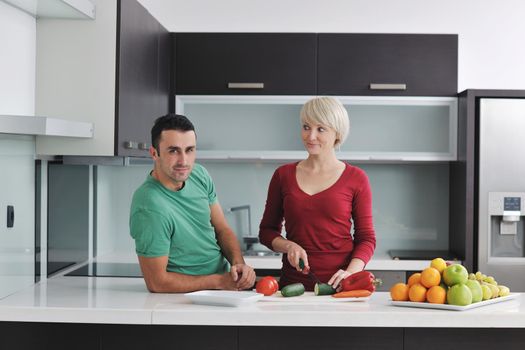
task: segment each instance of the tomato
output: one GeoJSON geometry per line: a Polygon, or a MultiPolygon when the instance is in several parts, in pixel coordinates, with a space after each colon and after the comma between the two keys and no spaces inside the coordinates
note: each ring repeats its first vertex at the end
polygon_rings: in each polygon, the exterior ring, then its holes
{"type": "Polygon", "coordinates": [[[266,276],[259,280],[256,285],[256,289],[257,293],[260,293],[265,295],[266,296],[270,296],[274,294],[274,293],[278,291],[279,287],[277,280],[274,277],[270,276],[266,276]]]}

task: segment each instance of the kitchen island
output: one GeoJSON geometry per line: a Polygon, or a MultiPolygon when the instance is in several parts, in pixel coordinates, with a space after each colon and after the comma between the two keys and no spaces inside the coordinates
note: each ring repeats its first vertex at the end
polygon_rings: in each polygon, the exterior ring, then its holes
{"type": "Polygon", "coordinates": [[[288,302],[271,302],[263,301],[236,308],[192,304],[183,294],[148,294],[142,278],[75,277],[56,276],[0,300],[0,332],[6,344],[18,349],[31,347],[43,341],[53,345],[55,341],[71,345],[70,341],[79,342],[74,348],[110,348],[114,347],[139,348],[152,348],[153,344],[178,344],[174,348],[258,349],[269,346],[264,339],[272,339],[272,348],[333,349],[367,348],[372,349],[420,349],[424,341],[425,349],[442,349],[460,342],[464,345],[475,346],[477,350],[495,346],[505,349],[522,349],[525,344],[525,298],[521,293],[516,299],[465,311],[450,311],[399,307],[391,305],[387,292],[377,292],[366,302],[302,303],[292,300],[288,302]],[[38,342],[33,344],[26,334],[35,334],[38,342]]]}

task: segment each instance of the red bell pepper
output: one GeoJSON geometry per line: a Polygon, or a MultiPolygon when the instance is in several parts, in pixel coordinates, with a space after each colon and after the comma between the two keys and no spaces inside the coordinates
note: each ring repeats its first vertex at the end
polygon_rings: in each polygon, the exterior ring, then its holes
{"type": "Polygon", "coordinates": [[[371,292],[375,292],[376,286],[383,284],[382,283],[381,279],[377,279],[371,272],[362,270],[364,271],[357,272],[351,275],[344,279],[341,283],[342,288],[341,291],[363,290],[367,290],[371,292]]]}

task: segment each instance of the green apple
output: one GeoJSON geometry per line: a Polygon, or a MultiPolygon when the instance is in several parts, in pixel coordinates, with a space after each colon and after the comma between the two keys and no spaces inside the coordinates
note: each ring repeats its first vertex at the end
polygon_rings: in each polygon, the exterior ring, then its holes
{"type": "Polygon", "coordinates": [[[464,284],[468,279],[468,273],[467,269],[463,266],[459,264],[454,264],[447,267],[443,272],[443,280],[448,286],[452,286],[459,283],[464,284]]]}
{"type": "Polygon", "coordinates": [[[492,291],[490,287],[487,285],[483,284],[481,285],[482,293],[482,300],[488,300],[492,298],[492,291]]]}
{"type": "Polygon", "coordinates": [[[447,303],[453,305],[464,306],[468,305],[472,303],[472,293],[470,289],[466,284],[462,283],[458,283],[449,288],[447,295],[447,303]]]}
{"type": "Polygon", "coordinates": [[[470,280],[469,278],[465,284],[470,288],[472,295],[472,303],[480,302],[483,298],[483,292],[480,283],[476,280],[470,280]]]}

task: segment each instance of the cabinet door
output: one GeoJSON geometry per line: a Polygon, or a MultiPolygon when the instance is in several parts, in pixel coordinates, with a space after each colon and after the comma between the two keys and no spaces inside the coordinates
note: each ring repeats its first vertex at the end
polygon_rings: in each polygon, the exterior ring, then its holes
{"type": "Polygon", "coordinates": [[[101,327],[100,338],[100,346],[92,349],[109,350],[120,349],[133,350],[156,349],[191,350],[227,350],[238,349],[238,332],[237,327],[229,326],[201,326],[179,325],[114,325],[106,324],[101,327]]]}
{"type": "MultiPolygon", "coordinates": [[[[517,328],[512,329],[506,328],[479,328],[475,329],[471,328],[406,328],[404,332],[404,350],[417,350],[422,348],[423,343],[425,350],[438,350],[450,348],[459,348],[459,343],[461,348],[466,349],[486,350],[493,349],[496,345],[499,349],[512,350],[524,349],[525,344],[525,339],[523,336],[523,329],[517,328]]],[[[483,317],[490,317],[488,314],[483,317]]]]}
{"type": "Polygon", "coordinates": [[[239,343],[238,350],[245,350],[290,349],[314,350],[322,349],[341,350],[363,349],[372,350],[379,349],[399,350],[403,349],[403,328],[369,328],[361,327],[357,328],[345,327],[261,327],[239,327],[239,334],[238,339],[239,343]]]}
{"type": "Polygon", "coordinates": [[[197,95],[238,95],[242,94],[265,95],[314,95],[316,90],[316,34],[270,33],[177,33],[176,38],[176,94],[197,95]]]}
{"type": "Polygon", "coordinates": [[[0,324],[0,333],[2,336],[2,349],[14,349],[21,350],[42,349],[65,350],[75,349],[76,350],[84,350],[101,349],[100,344],[99,330],[101,326],[96,324],[62,323],[20,322],[6,322],[2,321],[0,324]]]}
{"type": "MultiPolygon", "coordinates": [[[[457,99],[452,97],[429,97],[339,96],[338,98],[348,111],[350,118],[351,130],[348,139],[338,150],[338,158],[342,160],[373,162],[438,161],[456,161],[457,137],[457,99]]],[[[270,97],[252,96],[184,96],[178,95],[177,100],[178,111],[189,116],[199,133],[199,159],[230,160],[271,160],[290,161],[304,159],[306,152],[299,136],[301,126],[299,118],[301,107],[311,96],[274,96],[270,97]],[[268,135],[272,135],[272,141],[268,143],[268,135]]]]}
{"type": "Polygon", "coordinates": [[[155,119],[168,112],[169,66],[170,45],[169,34],[141,4],[135,1],[119,1],[117,67],[116,126],[115,154],[121,156],[147,156],[150,142],[150,131],[155,119]]]}
{"type": "Polygon", "coordinates": [[[457,92],[457,35],[409,34],[319,34],[318,95],[380,95],[397,96],[401,95],[414,96],[455,96],[457,92]]]}

